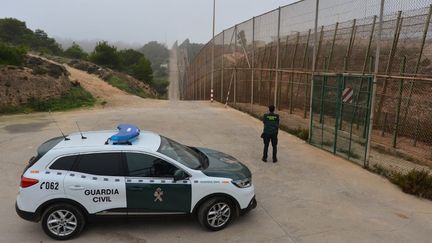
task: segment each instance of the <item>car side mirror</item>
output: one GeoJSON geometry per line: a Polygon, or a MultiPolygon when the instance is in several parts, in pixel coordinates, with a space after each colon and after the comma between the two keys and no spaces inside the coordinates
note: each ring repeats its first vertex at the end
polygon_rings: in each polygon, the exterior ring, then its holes
{"type": "Polygon", "coordinates": [[[183,171],[184,170],[177,169],[174,173],[174,182],[188,178],[188,174],[183,171]]]}

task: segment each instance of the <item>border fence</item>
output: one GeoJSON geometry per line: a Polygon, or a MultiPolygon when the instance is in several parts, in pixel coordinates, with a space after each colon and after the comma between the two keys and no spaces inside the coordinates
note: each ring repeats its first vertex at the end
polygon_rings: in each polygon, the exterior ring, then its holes
{"type": "Polygon", "coordinates": [[[431,21],[432,5],[430,0],[303,0],[254,17],[221,32],[206,44],[190,64],[184,62],[180,84],[181,98],[187,100],[210,100],[212,93],[215,100],[257,116],[266,111],[268,105],[275,104],[282,117],[282,124],[291,131],[308,130],[310,143],[365,166],[378,165],[403,172],[412,169],[432,168],[432,26],[431,21]]]}

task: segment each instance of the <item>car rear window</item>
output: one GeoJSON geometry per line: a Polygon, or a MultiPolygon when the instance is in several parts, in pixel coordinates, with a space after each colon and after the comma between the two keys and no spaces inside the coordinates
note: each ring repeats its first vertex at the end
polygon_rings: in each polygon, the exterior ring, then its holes
{"type": "Polygon", "coordinates": [[[62,157],[58,159],[49,167],[50,169],[59,170],[64,170],[68,171],[71,170],[74,163],[77,157],[78,156],[74,155],[72,156],[68,156],[62,157]]]}
{"type": "Polygon", "coordinates": [[[115,176],[123,176],[124,174],[122,166],[122,153],[96,153],[90,154],[80,155],[78,165],[74,169],[74,171],[90,174],[98,175],[115,176]]]}
{"type": "Polygon", "coordinates": [[[35,159],[36,161],[44,155],[50,150],[54,147],[64,139],[64,137],[56,137],[49,140],[48,140],[39,146],[37,150],[37,155],[35,159]]]}
{"type": "Polygon", "coordinates": [[[54,147],[64,139],[64,137],[55,137],[46,141],[38,147],[37,151],[37,155],[30,158],[28,163],[26,167],[25,168],[23,173],[29,168],[32,166],[42,157],[50,150],[54,147]]]}

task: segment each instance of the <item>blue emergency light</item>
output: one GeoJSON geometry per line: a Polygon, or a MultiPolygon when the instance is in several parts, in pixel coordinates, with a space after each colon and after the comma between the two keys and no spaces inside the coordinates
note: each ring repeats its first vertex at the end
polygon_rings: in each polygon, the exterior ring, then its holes
{"type": "Polygon", "coordinates": [[[131,144],[131,140],[132,141],[138,137],[140,133],[140,129],[136,126],[131,124],[119,124],[117,127],[119,131],[117,134],[112,135],[109,139],[110,140],[115,144],[131,144]]]}

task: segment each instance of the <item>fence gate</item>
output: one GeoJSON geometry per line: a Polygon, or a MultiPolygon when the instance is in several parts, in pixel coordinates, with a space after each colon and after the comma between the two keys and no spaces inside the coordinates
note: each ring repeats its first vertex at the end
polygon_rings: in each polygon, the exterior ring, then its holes
{"type": "Polygon", "coordinates": [[[314,75],[314,81],[312,103],[312,109],[310,129],[310,143],[323,149],[365,166],[368,135],[372,84],[372,75],[324,74],[314,75]]]}

